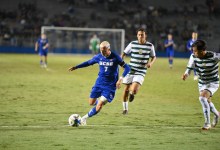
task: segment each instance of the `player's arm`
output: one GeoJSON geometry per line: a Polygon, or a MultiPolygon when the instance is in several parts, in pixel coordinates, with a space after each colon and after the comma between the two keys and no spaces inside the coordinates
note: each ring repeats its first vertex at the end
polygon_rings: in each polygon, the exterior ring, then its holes
{"type": "Polygon", "coordinates": [[[116,87],[119,89],[122,81],[125,76],[129,73],[130,69],[130,68],[123,60],[119,65],[124,68],[124,71],[122,75],[119,79],[116,84],[116,87]]]}
{"type": "Polygon", "coordinates": [[[190,41],[188,41],[186,46],[187,48],[187,50],[191,51],[191,48],[190,41]]]}
{"type": "Polygon", "coordinates": [[[188,63],[187,68],[185,72],[182,76],[182,79],[185,81],[190,74],[190,73],[194,68],[194,63],[193,56],[191,55],[188,63]]]}
{"type": "Polygon", "coordinates": [[[42,48],[45,49],[49,47],[49,43],[48,43],[42,48]]]}
{"type": "Polygon", "coordinates": [[[126,55],[127,54],[123,52],[121,56],[122,59],[124,60],[124,59],[126,55]]]}
{"type": "Polygon", "coordinates": [[[131,44],[130,42],[129,44],[125,49],[121,56],[122,60],[124,60],[125,56],[129,54],[130,54],[132,45],[131,44]]]}
{"type": "Polygon", "coordinates": [[[151,68],[151,67],[154,63],[156,60],[156,55],[155,50],[153,45],[152,44],[151,53],[150,51],[151,60],[149,61],[148,62],[146,65],[147,68],[151,68]]]}
{"type": "Polygon", "coordinates": [[[220,61],[220,53],[214,53],[214,58],[216,61],[220,61]]]}
{"type": "Polygon", "coordinates": [[[170,44],[170,43],[168,41],[164,43],[164,47],[166,48],[171,45],[170,44]]]}
{"type": "Polygon", "coordinates": [[[71,67],[67,70],[71,71],[81,68],[87,67],[96,63],[95,59],[91,59],[91,60],[86,61],[76,66],[71,67]]]}
{"type": "Polygon", "coordinates": [[[36,42],[35,45],[35,51],[39,50],[38,49],[38,45],[39,47],[38,42],[36,42]]]}

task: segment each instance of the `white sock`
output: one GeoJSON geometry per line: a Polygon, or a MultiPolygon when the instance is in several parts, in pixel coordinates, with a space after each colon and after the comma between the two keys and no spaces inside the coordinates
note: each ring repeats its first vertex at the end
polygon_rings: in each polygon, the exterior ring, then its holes
{"type": "Polygon", "coordinates": [[[123,102],[123,110],[128,110],[128,102],[123,102]]]}
{"type": "Polygon", "coordinates": [[[87,119],[89,117],[87,113],[86,115],[85,115],[80,119],[87,119]]]}
{"type": "Polygon", "coordinates": [[[212,102],[209,103],[210,107],[210,111],[214,113],[215,116],[219,116],[219,113],[212,102]]]}
{"type": "Polygon", "coordinates": [[[210,123],[210,106],[208,102],[207,98],[200,96],[199,99],[203,109],[204,119],[205,117],[205,123],[211,124],[210,123]]]}

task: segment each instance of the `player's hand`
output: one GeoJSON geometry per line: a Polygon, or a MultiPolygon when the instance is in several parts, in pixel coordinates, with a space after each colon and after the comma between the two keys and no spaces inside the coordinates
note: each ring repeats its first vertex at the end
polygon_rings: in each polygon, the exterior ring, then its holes
{"type": "Polygon", "coordinates": [[[147,68],[151,68],[152,64],[151,63],[147,63],[146,66],[147,68]]]}
{"type": "Polygon", "coordinates": [[[70,68],[69,67],[68,71],[72,71],[78,69],[74,66],[70,68]]]}
{"type": "Polygon", "coordinates": [[[121,85],[122,79],[119,79],[116,84],[116,88],[119,89],[120,89],[121,85]]]}
{"type": "Polygon", "coordinates": [[[182,79],[185,81],[189,75],[187,74],[183,74],[182,79]]]}

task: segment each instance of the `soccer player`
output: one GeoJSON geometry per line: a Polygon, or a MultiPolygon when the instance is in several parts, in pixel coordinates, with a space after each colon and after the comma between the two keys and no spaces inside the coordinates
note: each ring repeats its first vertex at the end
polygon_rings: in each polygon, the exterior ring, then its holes
{"type": "Polygon", "coordinates": [[[186,70],[182,77],[183,80],[187,80],[186,79],[189,75],[191,70],[195,69],[198,74],[199,78],[198,79],[198,84],[199,94],[200,92],[199,100],[202,106],[205,120],[205,124],[202,128],[203,130],[207,130],[211,128],[210,117],[210,111],[215,114],[214,115],[212,126],[214,127],[217,125],[219,117],[219,113],[212,102],[211,103],[211,98],[216,91],[218,90],[219,86],[219,77],[218,73],[219,71],[219,67],[218,63],[220,60],[220,53],[215,53],[210,51],[206,51],[206,42],[202,40],[196,40],[192,45],[193,53],[190,57],[186,70]]]}
{"type": "Polygon", "coordinates": [[[40,59],[40,63],[41,67],[45,67],[46,69],[47,65],[47,57],[49,45],[48,38],[47,40],[46,34],[41,34],[41,37],[36,41],[35,46],[35,51],[39,51],[40,59]]]}
{"type": "Polygon", "coordinates": [[[147,36],[146,32],[143,28],[139,28],[137,31],[137,40],[130,42],[128,46],[125,49],[122,55],[121,56],[123,60],[125,56],[130,54],[131,56],[130,62],[129,65],[131,69],[127,76],[123,79],[123,84],[125,84],[125,88],[123,94],[123,114],[127,114],[128,112],[128,96],[131,103],[134,99],[134,97],[137,93],[144,81],[144,78],[146,74],[147,70],[147,68],[151,68],[156,59],[155,51],[154,49],[154,45],[146,40],[147,36]]]}
{"type": "MultiPolygon", "coordinates": [[[[191,39],[187,42],[187,46],[186,46],[190,53],[192,54],[193,52],[192,48],[192,44],[197,40],[198,34],[197,32],[192,32],[192,39],[191,39]]],[[[196,72],[194,68],[194,80],[198,80],[198,77],[196,72]]]]}
{"type": "Polygon", "coordinates": [[[104,104],[112,102],[112,101],[115,95],[116,88],[120,88],[121,83],[123,78],[127,75],[130,70],[129,66],[122,60],[120,56],[110,50],[110,46],[109,42],[105,41],[103,41],[100,45],[100,53],[96,55],[91,59],[76,66],[69,68],[69,72],[74,70],[92,65],[96,63],[100,64],[99,65],[99,72],[98,77],[91,91],[89,100],[89,104],[94,106],[88,113],[81,118],[80,123],[82,125],[86,125],[86,119],[95,115],[100,112],[104,104]],[[120,78],[118,78],[119,70],[118,65],[119,65],[124,68],[124,72],[120,78]]]}
{"type": "Polygon", "coordinates": [[[164,43],[164,44],[168,58],[170,59],[168,59],[169,61],[169,66],[172,70],[173,64],[174,50],[175,43],[174,42],[172,34],[168,34],[167,38],[164,43]]]}
{"type": "Polygon", "coordinates": [[[100,39],[98,38],[96,34],[95,33],[91,39],[90,38],[90,43],[89,48],[92,52],[92,54],[98,54],[99,50],[100,39]]]}

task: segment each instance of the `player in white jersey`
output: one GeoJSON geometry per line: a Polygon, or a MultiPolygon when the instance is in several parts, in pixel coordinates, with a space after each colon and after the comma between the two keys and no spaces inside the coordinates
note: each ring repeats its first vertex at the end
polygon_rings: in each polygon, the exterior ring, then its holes
{"type": "Polygon", "coordinates": [[[126,55],[130,54],[131,57],[129,65],[130,67],[130,71],[127,76],[123,79],[123,84],[125,84],[126,85],[123,93],[123,114],[127,114],[128,112],[128,96],[131,103],[134,99],[134,95],[138,93],[139,88],[140,88],[144,81],[144,78],[146,74],[147,70],[147,68],[151,68],[156,59],[156,53],[155,55],[154,45],[146,40],[147,36],[146,31],[142,28],[141,28],[137,30],[137,38],[138,40],[130,42],[128,46],[125,49],[122,55],[123,60],[126,55]]]}
{"type": "Polygon", "coordinates": [[[202,40],[196,40],[192,45],[193,54],[191,55],[185,72],[182,77],[183,80],[187,80],[186,79],[189,75],[191,71],[191,70],[195,69],[199,78],[198,79],[198,87],[200,95],[199,98],[200,102],[202,106],[205,120],[205,123],[202,129],[207,130],[211,128],[212,125],[214,128],[217,124],[219,119],[219,113],[212,102],[211,103],[211,98],[216,91],[218,90],[219,86],[219,76],[218,72],[219,68],[218,62],[220,61],[220,53],[216,53],[208,51],[206,51],[206,42],[202,40]],[[214,115],[214,116],[212,124],[211,126],[210,118],[210,110],[214,115]]]}

